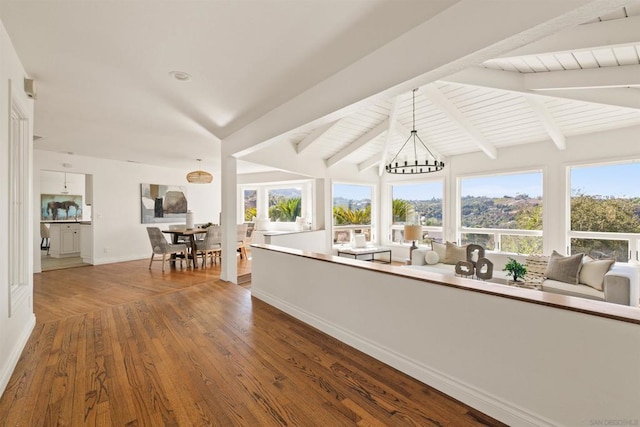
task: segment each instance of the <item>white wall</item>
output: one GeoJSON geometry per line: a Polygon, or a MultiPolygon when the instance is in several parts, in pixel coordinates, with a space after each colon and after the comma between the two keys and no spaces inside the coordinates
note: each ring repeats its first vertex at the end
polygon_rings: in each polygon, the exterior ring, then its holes
{"type": "MultiPolygon", "coordinates": [[[[101,264],[146,258],[150,256],[150,246],[146,230],[146,226],[157,226],[163,229],[168,228],[168,224],[141,224],[140,184],[144,183],[178,185],[185,186],[189,209],[194,212],[194,222],[199,223],[210,222],[217,223],[221,209],[220,183],[219,174],[214,172],[214,181],[210,184],[187,184],[185,176],[188,171],[176,169],[51,152],[35,150],[34,155],[34,168],[37,174],[41,170],[63,170],[62,163],[68,163],[73,165],[66,171],[93,175],[94,198],[92,207],[93,241],[93,264],[101,264]]],[[[40,253],[37,249],[34,254],[36,272],[40,270],[40,253]]],[[[39,200],[40,190],[38,180],[33,195],[39,200]]],[[[39,248],[39,236],[36,236],[37,242],[39,248]]],[[[34,223],[36,227],[39,219],[34,223]]]]}
{"type": "MultiPolygon", "coordinates": [[[[516,426],[589,425],[598,420],[638,420],[640,416],[638,385],[640,381],[640,325],[587,314],[435,284],[351,266],[348,261],[330,262],[258,248],[252,248],[252,295],[366,353],[510,425],[516,426]]],[[[500,285],[484,284],[487,288],[506,289],[524,294],[537,294],[535,290],[518,290],[500,285]]],[[[579,300],[575,298],[551,295],[546,297],[552,303],[554,299],[579,300]]],[[[392,271],[400,271],[403,267],[380,267],[392,271]]],[[[606,303],[593,302],[593,308],[601,305],[605,312],[606,303]]]]}
{"type": "Polygon", "coordinates": [[[318,230],[314,231],[308,231],[296,233],[265,235],[264,238],[265,243],[289,248],[312,252],[327,253],[326,241],[327,239],[326,234],[329,233],[325,230],[318,230]]]}
{"type": "MultiPolygon", "coordinates": [[[[14,49],[3,25],[0,21],[0,130],[0,169],[1,173],[0,198],[0,394],[3,392],[27,340],[35,324],[32,301],[33,289],[32,275],[28,273],[27,284],[27,295],[19,305],[13,304],[10,317],[9,313],[8,238],[9,234],[8,227],[9,203],[8,189],[9,171],[8,153],[9,141],[8,137],[10,96],[8,90],[10,81],[12,94],[27,108],[31,126],[30,134],[32,135],[33,119],[33,102],[25,96],[23,86],[23,80],[26,75],[25,71],[14,49]]],[[[29,264],[29,271],[33,268],[29,264]]]]}

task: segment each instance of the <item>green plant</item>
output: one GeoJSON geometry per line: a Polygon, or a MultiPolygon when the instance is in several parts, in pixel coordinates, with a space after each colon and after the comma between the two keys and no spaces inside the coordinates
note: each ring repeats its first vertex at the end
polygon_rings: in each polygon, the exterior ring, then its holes
{"type": "Polygon", "coordinates": [[[269,208],[269,216],[272,221],[294,222],[297,217],[301,215],[301,198],[297,197],[291,198],[284,198],[280,200],[274,205],[269,208]]]}
{"type": "Polygon", "coordinates": [[[514,259],[509,257],[507,262],[503,270],[508,272],[508,276],[512,276],[514,281],[518,281],[519,278],[523,278],[527,272],[526,266],[520,263],[514,259]]]}
{"type": "Polygon", "coordinates": [[[371,206],[368,206],[362,209],[351,210],[351,209],[341,206],[335,206],[333,210],[335,223],[337,225],[367,224],[371,224],[371,206]]]}

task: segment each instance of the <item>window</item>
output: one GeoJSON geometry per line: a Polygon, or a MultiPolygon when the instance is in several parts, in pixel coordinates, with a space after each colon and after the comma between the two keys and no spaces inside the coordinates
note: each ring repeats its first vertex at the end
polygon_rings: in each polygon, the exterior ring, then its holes
{"type": "Polygon", "coordinates": [[[640,182],[640,162],[601,165],[570,167],[570,229],[569,236],[571,254],[583,252],[594,258],[613,258],[620,262],[638,261],[638,244],[640,240],[640,188],[637,183],[640,182]]]}
{"type": "Polygon", "coordinates": [[[442,242],[443,208],[443,181],[434,181],[411,184],[400,184],[391,186],[391,216],[392,220],[391,233],[391,242],[400,244],[404,242],[404,224],[419,224],[423,226],[423,238],[419,243],[427,243],[431,238],[442,242]]]}
{"type": "Polygon", "coordinates": [[[460,179],[460,239],[463,244],[474,243],[481,245],[490,250],[522,254],[541,253],[543,249],[542,234],[542,172],[537,172],[499,175],[460,179]]]}
{"type": "Polygon", "coordinates": [[[276,182],[265,184],[259,184],[255,183],[239,186],[238,199],[238,221],[252,222],[254,217],[264,225],[265,230],[282,231],[294,231],[312,223],[313,209],[313,182],[309,180],[302,180],[298,181],[276,182]],[[301,217],[300,221],[296,223],[297,217],[301,217]]]}
{"type": "Polygon", "coordinates": [[[302,189],[298,187],[290,187],[292,188],[268,189],[268,215],[271,221],[288,222],[295,222],[297,217],[302,216],[302,189]]]}
{"type": "Polygon", "coordinates": [[[257,189],[243,189],[243,217],[245,222],[252,222],[257,215],[257,189]]]}
{"type": "Polygon", "coordinates": [[[349,244],[353,239],[354,234],[364,233],[367,242],[373,241],[371,224],[372,224],[371,212],[373,187],[366,185],[338,184],[333,184],[333,244],[349,244]]]}

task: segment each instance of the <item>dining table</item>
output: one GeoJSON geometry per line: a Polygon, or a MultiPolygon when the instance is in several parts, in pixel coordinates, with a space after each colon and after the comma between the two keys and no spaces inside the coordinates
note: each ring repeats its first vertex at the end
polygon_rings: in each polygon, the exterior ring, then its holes
{"type": "MultiPolygon", "coordinates": [[[[171,235],[171,239],[173,244],[178,244],[179,238],[182,237],[188,237],[190,243],[187,247],[189,251],[188,257],[193,260],[193,264],[194,268],[197,268],[196,256],[197,252],[197,235],[202,234],[206,234],[207,230],[198,228],[190,229],[185,228],[183,229],[174,229],[164,230],[161,232],[171,235]]],[[[176,254],[172,254],[170,261],[172,264],[172,266],[175,266],[176,254]]]]}

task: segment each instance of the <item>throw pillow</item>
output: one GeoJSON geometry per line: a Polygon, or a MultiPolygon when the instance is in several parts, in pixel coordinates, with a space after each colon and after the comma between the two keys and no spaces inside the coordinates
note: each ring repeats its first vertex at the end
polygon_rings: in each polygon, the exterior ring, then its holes
{"type": "Polygon", "coordinates": [[[425,252],[425,260],[426,264],[431,265],[436,264],[438,263],[440,259],[437,252],[433,250],[425,252]]]}
{"type": "Polygon", "coordinates": [[[579,274],[582,264],[583,253],[581,253],[569,256],[563,256],[554,250],[549,260],[545,275],[549,279],[578,285],[579,274]]]}
{"type": "Polygon", "coordinates": [[[450,242],[446,242],[445,248],[446,248],[445,252],[445,256],[443,262],[445,264],[451,264],[455,265],[460,261],[467,261],[467,246],[458,246],[455,244],[450,242]]]}
{"type": "Polygon", "coordinates": [[[608,259],[594,260],[585,256],[586,260],[582,265],[579,275],[579,283],[586,285],[603,292],[604,288],[603,284],[604,280],[604,275],[608,272],[615,262],[615,259],[608,259]]]}
{"type": "Polygon", "coordinates": [[[431,242],[432,248],[438,255],[440,261],[444,260],[445,259],[446,251],[446,245],[441,243],[436,242],[432,240],[431,242]]]}

